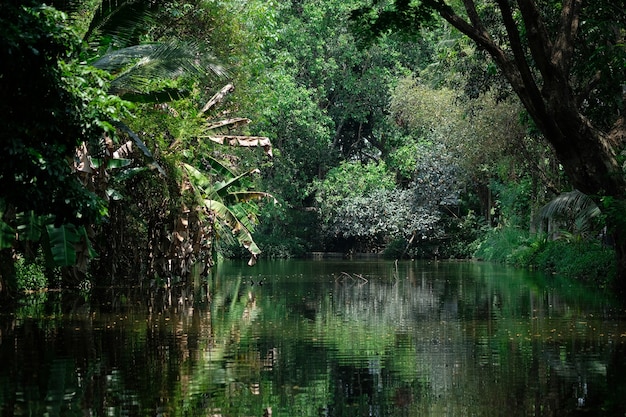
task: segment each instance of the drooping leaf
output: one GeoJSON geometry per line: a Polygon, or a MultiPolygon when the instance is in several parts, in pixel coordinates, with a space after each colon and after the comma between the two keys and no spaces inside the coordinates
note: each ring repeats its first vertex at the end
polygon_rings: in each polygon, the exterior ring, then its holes
{"type": "Polygon", "coordinates": [[[230,118],[226,119],[208,123],[205,128],[208,130],[220,129],[225,127],[232,128],[237,127],[248,124],[252,121],[247,118],[230,118]]]}
{"type": "Polygon", "coordinates": [[[261,147],[269,157],[273,157],[272,145],[270,139],[266,137],[248,136],[224,135],[217,135],[213,136],[207,136],[208,139],[212,141],[223,145],[226,144],[230,146],[241,147],[261,147]]]}
{"type": "Polygon", "coordinates": [[[242,222],[230,209],[220,202],[214,200],[206,199],[204,201],[206,208],[216,213],[217,217],[230,229],[230,231],[241,245],[248,250],[251,254],[256,255],[260,254],[261,252],[254,240],[251,232],[242,222]]]}
{"type": "Polygon", "coordinates": [[[37,215],[31,209],[31,211],[19,213],[16,215],[17,229],[19,235],[19,239],[25,241],[38,241],[41,237],[41,236],[46,218],[41,216],[37,215]]]}
{"type": "Polygon", "coordinates": [[[53,261],[60,266],[73,266],[76,262],[76,250],[75,246],[80,240],[80,235],[77,228],[72,224],[65,224],[57,227],[53,224],[48,224],[46,228],[50,244],[50,249],[53,261]]]}
{"type": "Polygon", "coordinates": [[[78,229],[77,231],[80,238],[84,243],[87,250],[87,253],[89,258],[93,258],[98,256],[98,254],[91,243],[91,240],[87,231],[86,227],[82,224],[78,229]]]}
{"type": "Polygon", "coordinates": [[[225,199],[232,192],[231,189],[236,188],[244,187],[247,185],[245,180],[249,177],[257,174],[261,172],[257,169],[253,169],[249,171],[239,175],[226,181],[215,183],[213,186],[212,195],[217,195],[221,198],[225,199]]]}
{"type": "MultiPolygon", "coordinates": [[[[201,51],[195,43],[169,42],[167,43],[143,44],[121,49],[111,52],[94,62],[92,66],[112,72],[117,75],[111,83],[111,93],[126,97],[130,92],[137,101],[141,95],[145,95],[141,100],[148,101],[151,94],[155,93],[162,99],[167,97],[162,95],[166,90],[151,91],[150,87],[155,80],[172,80],[185,75],[200,79],[211,76],[216,77],[225,77],[226,72],[213,56],[205,51],[201,51]]],[[[176,97],[179,93],[173,89],[168,91],[176,97]]]]}
{"type": "Polygon", "coordinates": [[[114,122],[115,126],[129,135],[144,154],[149,160],[151,166],[158,170],[161,175],[166,176],[166,172],[154,158],[152,154],[145,144],[134,131],[128,127],[125,123],[119,122],[114,122]]]}
{"type": "Polygon", "coordinates": [[[183,163],[183,166],[187,171],[194,186],[203,190],[205,195],[211,193],[212,182],[207,176],[200,171],[194,167],[186,163],[183,163]]]}
{"type": "Polygon", "coordinates": [[[131,168],[123,170],[119,173],[115,175],[115,179],[118,181],[122,182],[127,180],[142,172],[143,172],[149,169],[145,167],[133,167],[135,168],[131,168]]]}
{"type": "Polygon", "coordinates": [[[90,41],[93,35],[98,34],[100,39],[112,39],[116,44],[124,46],[138,43],[141,35],[149,27],[148,23],[154,20],[152,10],[157,3],[147,0],[119,0],[113,1],[107,0],[103,0],[96,11],[88,29],[84,36],[84,41],[90,41]]]}
{"type": "Polygon", "coordinates": [[[600,209],[596,204],[591,197],[577,190],[562,193],[542,207],[539,214],[540,218],[545,220],[564,219],[569,221],[569,230],[559,232],[559,233],[568,232],[577,234],[581,236],[587,235],[593,230],[593,220],[599,217],[601,213],[600,209]]]}
{"type": "Polygon", "coordinates": [[[235,174],[225,165],[216,159],[209,155],[205,157],[206,161],[212,170],[211,174],[214,175],[225,178],[234,178],[235,174]]]}
{"type": "Polygon", "coordinates": [[[5,249],[13,247],[15,240],[15,230],[8,224],[1,220],[0,221],[0,249],[5,249]]]}
{"type": "Polygon", "coordinates": [[[200,115],[206,112],[211,108],[217,104],[222,101],[226,94],[230,93],[235,90],[233,84],[230,83],[225,86],[218,92],[214,95],[212,97],[203,107],[200,112],[200,115]]]}
{"type": "Polygon", "coordinates": [[[573,190],[573,191],[561,193],[542,208],[540,212],[540,216],[545,219],[551,218],[560,215],[574,214],[575,216],[590,219],[599,215],[600,214],[600,210],[593,200],[587,195],[577,190],[573,190]]]}

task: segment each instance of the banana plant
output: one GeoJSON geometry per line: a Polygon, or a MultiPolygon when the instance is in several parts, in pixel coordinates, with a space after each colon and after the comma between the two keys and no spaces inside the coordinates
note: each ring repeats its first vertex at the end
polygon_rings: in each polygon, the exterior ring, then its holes
{"type": "Polygon", "coordinates": [[[250,177],[260,172],[257,168],[236,176],[228,167],[213,158],[207,158],[213,174],[219,174],[225,177],[222,181],[214,181],[211,177],[187,163],[183,163],[183,167],[187,173],[190,184],[196,195],[208,211],[214,215],[216,232],[214,238],[233,236],[246,249],[250,252],[251,256],[248,265],[254,265],[261,251],[253,239],[253,232],[258,221],[256,215],[256,205],[250,202],[268,198],[276,201],[270,193],[249,190],[245,188],[250,177]]]}
{"type": "Polygon", "coordinates": [[[33,244],[41,244],[46,250],[45,254],[52,266],[69,266],[86,267],[87,260],[97,255],[90,243],[87,228],[83,225],[79,226],[69,223],[54,225],[54,215],[38,215],[33,211],[16,213],[12,225],[0,219],[0,249],[11,249],[19,242],[23,247],[33,244]]]}

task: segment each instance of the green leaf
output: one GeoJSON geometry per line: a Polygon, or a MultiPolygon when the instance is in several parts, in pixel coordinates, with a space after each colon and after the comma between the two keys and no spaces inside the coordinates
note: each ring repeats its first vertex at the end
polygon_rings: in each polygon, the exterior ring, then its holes
{"type": "Polygon", "coordinates": [[[253,169],[229,180],[228,181],[216,183],[213,188],[213,193],[217,194],[221,198],[225,199],[229,193],[228,190],[234,187],[245,187],[246,185],[244,180],[248,177],[253,175],[259,173],[259,169],[253,169]]]}
{"type": "Polygon", "coordinates": [[[157,163],[152,154],[145,144],[134,131],[131,130],[125,123],[119,122],[115,122],[114,125],[119,129],[127,133],[150,161],[151,165],[155,167],[162,176],[167,176],[165,170],[157,163]]]}
{"type": "Polygon", "coordinates": [[[195,187],[199,188],[204,191],[208,190],[212,187],[212,183],[210,179],[204,174],[200,171],[194,167],[186,163],[183,163],[183,166],[187,171],[191,180],[195,187]]]}
{"type": "Polygon", "coordinates": [[[71,224],[67,224],[56,227],[52,224],[46,226],[50,244],[50,248],[52,257],[55,263],[60,266],[70,266],[76,264],[76,250],[75,246],[80,240],[80,235],[77,228],[71,224]]]}
{"type": "Polygon", "coordinates": [[[211,168],[212,170],[212,174],[220,176],[226,178],[234,178],[235,174],[225,165],[216,159],[210,156],[206,156],[206,160],[211,168]]]}
{"type": "Polygon", "coordinates": [[[37,241],[41,238],[41,235],[45,218],[37,215],[32,211],[26,212],[18,213],[16,217],[17,224],[17,228],[20,240],[37,241]]]}
{"type": "Polygon", "coordinates": [[[15,240],[15,230],[8,224],[1,220],[0,221],[0,249],[5,249],[13,247],[15,240]]]}
{"type": "Polygon", "coordinates": [[[80,238],[85,242],[90,259],[98,256],[98,254],[95,250],[92,245],[86,229],[84,225],[83,225],[79,227],[77,231],[80,238]]]}
{"type": "Polygon", "coordinates": [[[240,219],[237,215],[222,203],[214,200],[206,199],[204,202],[206,207],[210,210],[213,211],[220,220],[229,227],[231,233],[236,237],[237,241],[253,255],[257,255],[261,253],[261,251],[253,239],[251,231],[244,223],[250,225],[249,220],[245,215],[240,219]]]}

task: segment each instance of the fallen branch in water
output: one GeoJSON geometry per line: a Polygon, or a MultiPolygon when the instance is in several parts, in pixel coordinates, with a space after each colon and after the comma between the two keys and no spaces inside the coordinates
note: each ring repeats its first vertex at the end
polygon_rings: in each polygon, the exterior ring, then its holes
{"type": "MultiPolygon", "coordinates": [[[[358,280],[356,279],[358,278],[366,283],[369,281],[361,275],[359,274],[353,273],[355,274],[350,274],[346,272],[341,272],[341,276],[347,277],[354,281],[358,280]]],[[[337,277],[336,282],[338,279],[337,277]]]]}

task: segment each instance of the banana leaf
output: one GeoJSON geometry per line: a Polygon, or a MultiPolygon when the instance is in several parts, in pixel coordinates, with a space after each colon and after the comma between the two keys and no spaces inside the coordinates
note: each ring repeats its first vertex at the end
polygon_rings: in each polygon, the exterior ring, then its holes
{"type": "Polygon", "coordinates": [[[75,245],[80,241],[81,236],[77,228],[72,224],[65,224],[57,227],[53,224],[46,225],[46,227],[50,245],[50,249],[53,261],[60,266],[73,266],[76,262],[76,249],[75,245]]]}
{"type": "Polygon", "coordinates": [[[211,174],[219,176],[225,178],[234,178],[235,174],[225,165],[216,159],[210,156],[206,156],[206,160],[211,168],[212,169],[211,174]]]}
{"type": "Polygon", "coordinates": [[[125,124],[118,121],[113,123],[117,128],[127,133],[133,140],[139,148],[150,161],[150,165],[157,169],[160,174],[164,176],[167,176],[165,171],[156,161],[154,157],[143,141],[139,137],[136,133],[125,124]]]}
{"type": "Polygon", "coordinates": [[[218,195],[221,199],[226,199],[230,192],[229,189],[235,187],[237,188],[244,187],[247,185],[245,181],[251,175],[260,173],[259,169],[254,169],[240,175],[230,179],[226,181],[222,181],[214,184],[212,191],[212,194],[218,195]]]}
{"type": "Polygon", "coordinates": [[[44,225],[50,217],[48,216],[40,216],[34,213],[34,211],[18,213],[16,217],[17,225],[17,229],[20,240],[38,241],[41,237],[44,225]]]}
{"type": "Polygon", "coordinates": [[[183,166],[187,171],[191,180],[195,187],[200,189],[206,193],[204,194],[210,194],[210,190],[212,186],[212,182],[207,176],[197,169],[189,164],[183,163],[183,166]]]}
{"type": "MultiPolygon", "coordinates": [[[[215,213],[218,218],[229,227],[231,231],[241,245],[245,248],[253,255],[257,255],[261,253],[261,251],[252,237],[251,230],[247,228],[243,222],[230,209],[220,202],[213,200],[207,199],[203,201],[207,208],[215,213]]],[[[244,222],[248,219],[244,215],[245,218],[244,222]]]]}
{"type": "Polygon", "coordinates": [[[1,220],[0,221],[0,249],[7,249],[13,247],[15,240],[15,230],[8,224],[1,220]]]}

